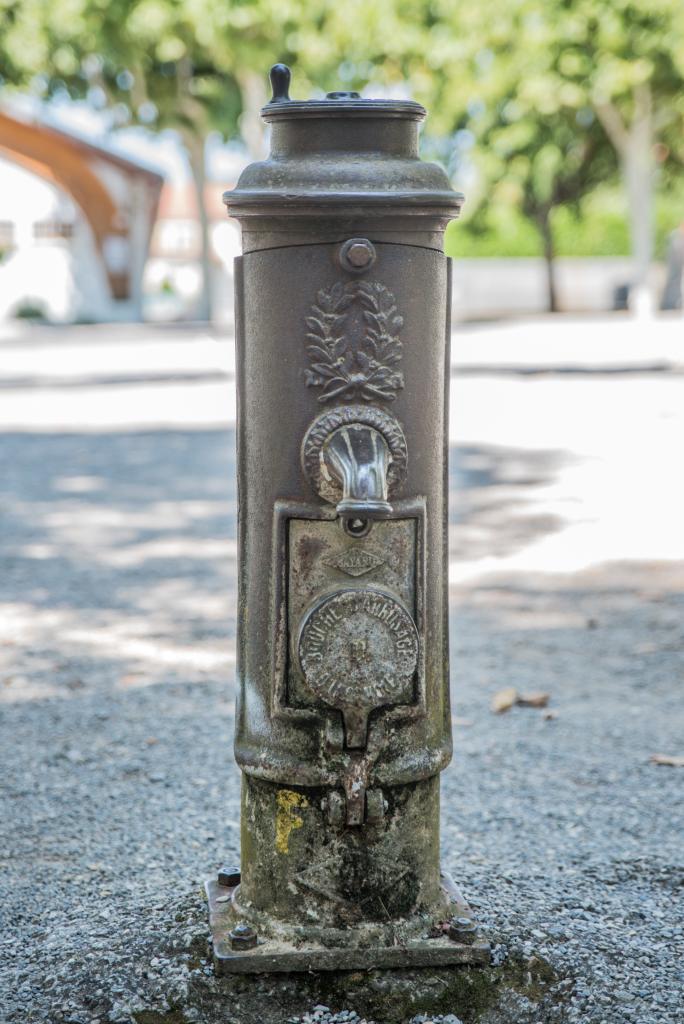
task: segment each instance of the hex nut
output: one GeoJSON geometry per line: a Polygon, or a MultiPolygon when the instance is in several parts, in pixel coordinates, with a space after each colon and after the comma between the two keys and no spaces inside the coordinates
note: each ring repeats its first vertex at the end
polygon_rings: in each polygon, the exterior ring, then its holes
{"type": "Polygon", "coordinates": [[[453,917],[449,923],[448,931],[448,935],[450,939],[456,942],[467,944],[471,943],[475,940],[477,932],[477,925],[471,918],[465,917],[453,917]]]}
{"type": "Polygon", "coordinates": [[[380,824],[384,817],[386,808],[386,803],[382,789],[377,788],[375,789],[369,789],[366,793],[366,823],[373,825],[380,824]]]}
{"type": "Polygon", "coordinates": [[[354,243],[349,249],[346,255],[349,261],[353,266],[358,268],[365,267],[373,256],[368,246],[358,243],[354,243]]]}
{"type": "Polygon", "coordinates": [[[234,887],[240,884],[241,875],[239,866],[223,866],[219,871],[217,880],[219,885],[229,887],[234,887]]]}
{"type": "Polygon", "coordinates": [[[229,937],[232,950],[242,951],[252,949],[257,946],[257,933],[251,926],[244,922],[240,922],[230,931],[229,937]]]}
{"type": "Polygon", "coordinates": [[[344,794],[334,790],[330,792],[327,801],[327,814],[329,824],[335,827],[343,826],[346,816],[346,802],[344,794]]]}
{"type": "Polygon", "coordinates": [[[376,249],[368,239],[362,238],[353,238],[346,241],[339,250],[339,262],[344,269],[354,273],[362,273],[370,268],[376,260],[376,249]]]}

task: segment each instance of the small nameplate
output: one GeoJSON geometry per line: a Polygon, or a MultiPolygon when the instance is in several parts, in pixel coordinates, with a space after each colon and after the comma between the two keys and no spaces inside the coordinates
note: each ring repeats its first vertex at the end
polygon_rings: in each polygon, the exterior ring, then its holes
{"type": "Polygon", "coordinates": [[[329,560],[324,561],[326,565],[338,569],[350,576],[357,577],[365,574],[383,564],[385,560],[362,548],[350,547],[329,560]]]}

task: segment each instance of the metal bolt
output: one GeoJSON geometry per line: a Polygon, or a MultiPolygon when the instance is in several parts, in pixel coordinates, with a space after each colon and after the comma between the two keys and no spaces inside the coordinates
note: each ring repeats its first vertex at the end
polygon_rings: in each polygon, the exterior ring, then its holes
{"type": "Polygon", "coordinates": [[[369,268],[374,262],[376,258],[375,246],[367,239],[361,238],[353,238],[346,241],[342,246],[340,250],[339,257],[341,265],[346,269],[353,272],[359,273],[369,268]]]}
{"type": "Polygon", "coordinates": [[[231,865],[222,867],[218,873],[218,884],[222,886],[231,887],[237,886],[240,882],[241,877],[240,870],[238,866],[231,865]]]}
{"type": "Polygon", "coordinates": [[[257,933],[251,926],[244,922],[240,922],[233,928],[229,934],[230,943],[233,950],[248,950],[257,947],[257,933]]]}
{"type": "Polygon", "coordinates": [[[369,789],[366,794],[366,823],[373,825],[380,824],[384,817],[387,803],[384,799],[383,791],[380,789],[369,789]]]}
{"type": "Polygon", "coordinates": [[[372,253],[367,245],[361,243],[357,243],[351,246],[347,254],[350,263],[354,266],[360,268],[367,265],[372,257],[372,253]]]}
{"type": "Polygon", "coordinates": [[[449,923],[448,932],[449,938],[456,942],[468,944],[472,943],[476,937],[477,929],[476,923],[471,918],[465,917],[453,917],[449,923]]]}
{"type": "Polygon", "coordinates": [[[337,791],[331,791],[326,802],[326,806],[329,824],[333,826],[339,826],[343,824],[346,816],[346,801],[344,795],[337,791]]]}

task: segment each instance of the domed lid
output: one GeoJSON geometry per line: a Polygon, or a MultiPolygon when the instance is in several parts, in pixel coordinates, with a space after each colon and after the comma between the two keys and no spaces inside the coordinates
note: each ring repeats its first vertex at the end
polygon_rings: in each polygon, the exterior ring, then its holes
{"type": "Polygon", "coordinates": [[[261,111],[263,119],[271,126],[271,151],[267,160],[249,165],[241,175],[236,188],[223,194],[230,213],[238,217],[262,214],[331,215],[367,211],[371,213],[383,208],[443,216],[448,219],[458,216],[464,197],[452,189],[446,174],[439,166],[421,161],[418,154],[418,127],[425,117],[425,109],[416,102],[401,100],[367,99],[354,92],[330,92],[325,99],[298,101],[289,99],[290,70],[279,63],[270,70],[273,98],[261,111]]]}

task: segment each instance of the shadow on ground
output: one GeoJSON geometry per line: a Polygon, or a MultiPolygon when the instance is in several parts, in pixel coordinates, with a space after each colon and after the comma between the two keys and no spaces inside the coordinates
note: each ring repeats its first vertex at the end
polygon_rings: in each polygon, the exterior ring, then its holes
{"type": "MultiPolygon", "coordinates": [[[[218,981],[208,963],[201,881],[238,853],[239,777],[232,761],[236,543],[234,436],[225,428],[102,433],[6,434],[3,439],[0,605],[0,695],[2,699],[2,948],[5,974],[3,1019],[9,1022],[225,1022],[275,1024],[321,1001],[374,1014],[377,1021],[404,1021],[421,1010],[457,1013],[466,1023],[578,1021],[675,1023],[678,1012],[676,950],[684,940],[676,898],[681,889],[681,785],[676,773],[649,765],[649,753],[680,744],[677,689],[683,666],[684,576],[675,564],[614,564],[567,576],[521,574],[475,579],[452,590],[452,665],[456,757],[443,779],[443,860],[470,898],[495,948],[495,965],[487,971],[394,976],[390,994],[387,975],[218,981]],[[524,708],[493,716],[488,705],[502,687],[548,691],[555,718],[524,708]]],[[[452,558],[510,552],[563,527],[559,518],[535,513],[534,489],[546,486],[571,457],[562,451],[524,451],[473,445],[451,449],[449,467],[458,493],[450,523],[452,558]]]]}

